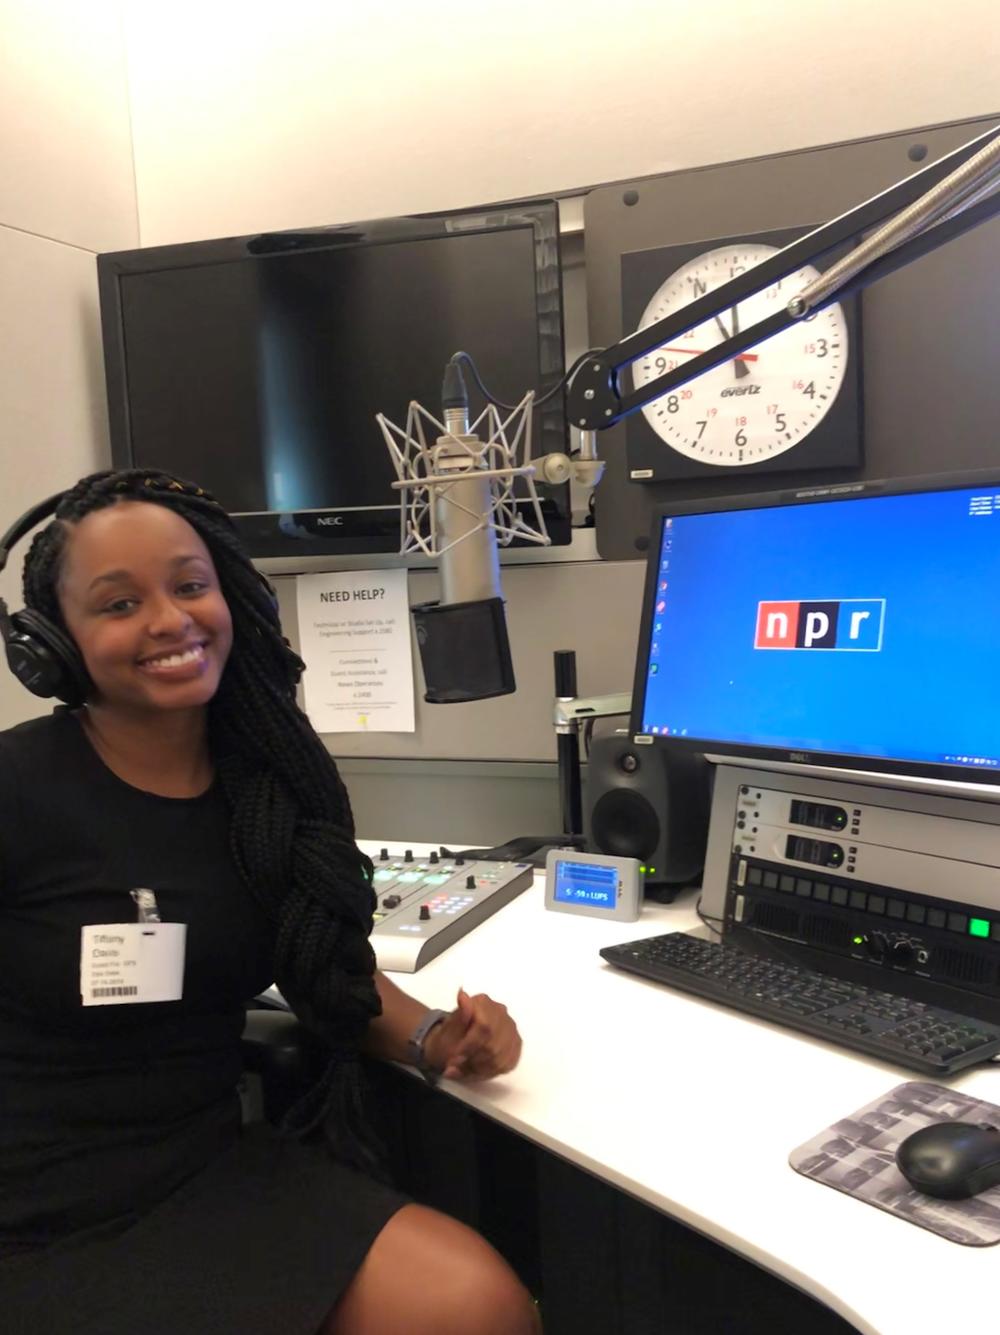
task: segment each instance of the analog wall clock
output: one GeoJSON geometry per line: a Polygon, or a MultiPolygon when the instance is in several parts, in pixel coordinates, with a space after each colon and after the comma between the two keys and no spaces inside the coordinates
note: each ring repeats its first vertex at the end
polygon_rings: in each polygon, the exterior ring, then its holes
{"type": "MultiPolygon", "coordinates": [[[[760,472],[855,466],[861,463],[859,302],[855,298],[830,306],[631,415],[626,424],[629,475],[635,481],[652,481],[741,470],[760,472]]],[[[756,265],[806,230],[792,230],[626,254],[622,258],[623,327],[628,330],[645,328],[756,265]]],[[[637,389],[777,309],[818,273],[811,265],[805,267],[633,363],[628,371],[637,389]]]]}

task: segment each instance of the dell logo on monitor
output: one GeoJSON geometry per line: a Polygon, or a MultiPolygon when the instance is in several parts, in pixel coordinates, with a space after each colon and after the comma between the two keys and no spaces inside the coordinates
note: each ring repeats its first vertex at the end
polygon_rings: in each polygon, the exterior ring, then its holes
{"type": "Polygon", "coordinates": [[[885,599],[845,599],[841,600],[758,602],[754,648],[759,649],[816,649],[878,652],[882,646],[885,606],[885,599]]]}

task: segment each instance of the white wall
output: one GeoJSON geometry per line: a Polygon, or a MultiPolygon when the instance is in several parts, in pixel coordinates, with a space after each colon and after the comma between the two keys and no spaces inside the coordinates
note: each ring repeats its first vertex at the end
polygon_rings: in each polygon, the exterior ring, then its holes
{"type": "MultiPolygon", "coordinates": [[[[109,461],[97,304],[95,251],[135,246],[138,238],[123,42],[117,5],[99,0],[0,0],[0,319],[0,528],[4,529],[29,506],[109,461]]],[[[48,705],[29,696],[4,669],[0,671],[0,728],[49,709],[48,705]]],[[[15,550],[10,569],[0,579],[0,591],[14,609],[20,606],[21,548],[15,550]]]]}
{"type": "Polygon", "coordinates": [[[151,244],[437,209],[562,190],[645,174],[814,145],[986,113],[996,106],[1000,37],[995,0],[713,0],[473,0],[463,5],[437,0],[390,0],[354,5],[308,0],[288,5],[177,0],[170,5],[128,4],[127,34],[142,243],[151,244]]]}

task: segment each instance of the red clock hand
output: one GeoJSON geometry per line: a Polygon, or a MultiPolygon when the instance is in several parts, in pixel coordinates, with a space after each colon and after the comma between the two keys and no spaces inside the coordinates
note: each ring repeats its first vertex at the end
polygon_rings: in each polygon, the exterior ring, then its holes
{"type": "MultiPolygon", "coordinates": [[[[705,351],[691,348],[667,347],[662,347],[657,351],[667,353],[682,353],[690,355],[701,355],[705,351]]],[[[748,352],[735,355],[734,360],[748,362],[756,362],[759,358],[758,354],[748,352]]]]}

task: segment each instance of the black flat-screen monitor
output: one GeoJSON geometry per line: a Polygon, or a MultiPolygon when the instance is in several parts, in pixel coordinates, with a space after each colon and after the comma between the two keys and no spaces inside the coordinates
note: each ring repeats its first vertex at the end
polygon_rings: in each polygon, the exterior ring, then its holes
{"type": "Polygon", "coordinates": [[[657,514],[651,535],[631,723],[634,738],[702,752],[1000,784],[1000,613],[1000,475],[999,471],[846,485],[677,505],[657,514]]]}
{"type": "MultiPolygon", "coordinates": [[[[402,425],[411,399],[441,417],[441,382],[446,361],[459,348],[472,354],[490,393],[516,403],[529,388],[544,393],[558,383],[564,368],[557,204],[547,201],[521,206],[205,241],[100,255],[98,271],[113,460],[118,467],[155,467],[196,481],[214,493],[235,516],[254,557],[390,552],[399,548],[399,493],[390,487],[397,478],[375,417],[379,411],[402,425]]],[[[534,413],[533,454],[565,450],[567,438],[561,394],[534,413]]],[[[539,486],[544,515],[553,542],[569,542],[568,488],[539,486]]],[[[485,403],[467,373],[473,417],[485,403]]]]}

